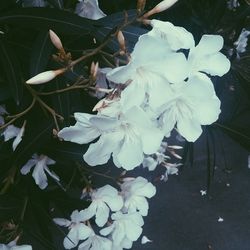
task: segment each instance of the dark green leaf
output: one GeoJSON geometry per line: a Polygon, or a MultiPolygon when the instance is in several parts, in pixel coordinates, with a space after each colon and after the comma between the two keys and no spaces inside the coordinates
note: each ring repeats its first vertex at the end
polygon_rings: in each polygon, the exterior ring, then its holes
{"type": "Polygon", "coordinates": [[[0,23],[17,25],[21,25],[27,27],[38,29],[53,29],[54,31],[58,31],[67,34],[90,34],[90,32],[94,30],[93,25],[94,21],[84,18],[78,16],[69,12],[56,9],[40,8],[22,8],[20,9],[16,9],[10,12],[2,14],[0,17],[0,23]]]}
{"type": "Polygon", "coordinates": [[[52,51],[53,47],[52,43],[51,43],[48,31],[41,31],[36,40],[32,49],[31,55],[30,66],[30,75],[31,77],[40,73],[44,71],[45,71],[46,67],[51,56],[52,51]]]}
{"type": "Polygon", "coordinates": [[[20,66],[16,57],[12,52],[12,50],[8,45],[3,39],[0,39],[0,48],[1,58],[0,56],[1,63],[5,73],[6,77],[12,96],[17,104],[18,106],[23,95],[23,89],[24,85],[23,84],[20,66]]]}
{"type": "Polygon", "coordinates": [[[47,0],[50,4],[54,6],[55,8],[62,9],[64,8],[64,5],[63,0],[47,0]]]}

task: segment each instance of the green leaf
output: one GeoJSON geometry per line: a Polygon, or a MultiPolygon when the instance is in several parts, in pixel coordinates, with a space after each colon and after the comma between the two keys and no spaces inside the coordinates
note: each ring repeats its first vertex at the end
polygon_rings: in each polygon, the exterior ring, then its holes
{"type": "Polygon", "coordinates": [[[32,77],[44,71],[45,71],[46,68],[49,60],[50,59],[53,48],[53,46],[50,40],[49,34],[48,31],[41,31],[36,40],[32,49],[30,63],[30,76],[32,77]]]}
{"type": "Polygon", "coordinates": [[[62,9],[64,8],[64,5],[63,0],[47,0],[50,4],[54,6],[55,8],[62,9]]]}
{"type": "Polygon", "coordinates": [[[0,50],[1,56],[0,58],[2,66],[3,67],[6,78],[11,94],[17,105],[19,105],[21,99],[23,95],[23,89],[24,85],[23,84],[20,66],[16,57],[14,53],[12,53],[12,49],[9,46],[4,39],[0,39],[0,50]]]}
{"type": "Polygon", "coordinates": [[[2,14],[0,17],[0,23],[6,24],[10,24],[24,26],[27,28],[44,29],[51,29],[61,32],[65,34],[90,34],[94,29],[93,25],[94,21],[84,18],[78,16],[69,12],[56,9],[42,8],[22,8],[20,9],[16,9],[7,13],[2,14]]]}

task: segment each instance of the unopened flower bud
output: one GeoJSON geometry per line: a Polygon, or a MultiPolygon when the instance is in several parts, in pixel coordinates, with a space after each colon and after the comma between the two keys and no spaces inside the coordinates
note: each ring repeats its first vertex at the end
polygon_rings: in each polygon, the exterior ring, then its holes
{"type": "Polygon", "coordinates": [[[139,14],[144,10],[146,2],[146,0],[137,0],[137,10],[139,14]]]}
{"type": "Polygon", "coordinates": [[[92,62],[90,71],[92,72],[90,72],[93,78],[96,78],[98,71],[99,67],[99,63],[98,62],[96,63],[92,62]]]}
{"type": "Polygon", "coordinates": [[[121,51],[125,51],[126,48],[125,43],[125,39],[123,34],[122,31],[118,31],[117,35],[117,39],[120,46],[121,51]]]}
{"type": "Polygon", "coordinates": [[[62,69],[46,71],[39,74],[33,77],[26,81],[27,84],[40,84],[48,82],[55,78],[57,76],[65,72],[66,70],[67,69],[63,68],[62,69]]]}
{"type": "Polygon", "coordinates": [[[144,15],[144,16],[142,17],[147,18],[152,15],[158,13],[162,12],[166,10],[176,3],[179,0],[164,0],[162,1],[151,10],[144,15]]]}
{"type": "Polygon", "coordinates": [[[54,31],[50,30],[49,29],[49,33],[51,41],[56,48],[61,51],[65,51],[64,50],[62,43],[60,39],[54,31]]]}

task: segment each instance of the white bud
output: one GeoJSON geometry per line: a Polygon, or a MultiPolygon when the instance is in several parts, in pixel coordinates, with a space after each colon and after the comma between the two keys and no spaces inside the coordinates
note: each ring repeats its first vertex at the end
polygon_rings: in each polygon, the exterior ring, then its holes
{"type": "Polygon", "coordinates": [[[51,41],[55,47],[59,50],[63,50],[64,51],[62,43],[60,39],[54,31],[50,30],[49,29],[49,33],[51,41]]]}
{"type": "Polygon", "coordinates": [[[162,12],[166,10],[176,3],[179,0],[164,0],[162,1],[151,10],[144,15],[144,16],[142,17],[147,18],[152,15],[158,13],[162,12]]]}
{"type": "Polygon", "coordinates": [[[119,43],[120,47],[121,50],[124,51],[125,51],[125,47],[126,49],[125,44],[125,39],[123,34],[122,31],[118,31],[117,35],[117,39],[119,43]]]}
{"type": "Polygon", "coordinates": [[[63,68],[62,69],[46,71],[39,74],[33,77],[26,81],[27,84],[40,84],[48,82],[55,78],[57,76],[65,72],[66,70],[67,69],[63,68]]]}

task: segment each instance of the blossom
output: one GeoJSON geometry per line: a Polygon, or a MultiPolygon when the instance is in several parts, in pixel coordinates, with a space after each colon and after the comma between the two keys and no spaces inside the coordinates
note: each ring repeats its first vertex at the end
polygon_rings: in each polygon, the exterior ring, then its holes
{"type": "Polygon", "coordinates": [[[188,82],[183,82],[179,84],[172,85],[172,91],[165,96],[166,103],[162,106],[163,114],[160,118],[161,125],[166,135],[168,136],[176,124],[177,130],[186,140],[194,142],[201,135],[202,131],[201,125],[208,125],[216,121],[221,111],[220,108],[220,101],[217,97],[215,93],[213,85],[209,77],[204,74],[197,74],[194,76],[189,78],[188,82]]]}
{"type": "Polygon", "coordinates": [[[149,182],[144,178],[139,176],[140,177],[138,177],[134,179],[127,179],[125,178],[123,183],[121,185],[121,193],[124,198],[124,211],[129,213],[133,213],[137,211],[143,216],[146,216],[148,213],[148,203],[145,197],[150,198],[154,196],[156,192],[156,188],[149,182]]]}
{"type": "Polygon", "coordinates": [[[145,244],[153,241],[149,239],[148,238],[148,237],[144,235],[141,240],[141,244],[145,244]]]}
{"type": "Polygon", "coordinates": [[[92,231],[90,235],[87,240],[86,240],[78,246],[78,250],[112,250],[112,242],[110,239],[103,237],[100,236],[95,234],[93,230],[92,231]]]}
{"type": "Polygon", "coordinates": [[[0,242],[0,249],[3,250],[32,250],[32,246],[30,245],[19,245],[17,246],[16,244],[19,237],[16,237],[18,238],[10,242],[6,245],[7,244],[1,244],[0,242]]]}
{"type": "Polygon", "coordinates": [[[178,175],[178,171],[179,171],[178,167],[183,164],[179,163],[167,163],[165,164],[164,165],[166,169],[165,174],[161,176],[161,180],[165,181],[165,183],[168,179],[168,176],[171,175],[178,175]]]}
{"type": "Polygon", "coordinates": [[[131,245],[132,242],[137,240],[140,236],[142,232],[142,227],[144,223],[142,216],[137,212],[133,213],[125,214],[119,211],[113,214],[112,214],[111,218],[114,222],[109,226],[105,228],[100,231],[100,234],[105,236],[110,235],[113,242],[114,246],[127,245],[131,245]]]}
{"type": "Polygon", "coordinates": [[[79,2],[76,6],[76,8],[75,13],[82,17],[85,17],[94,20],[96,20],[106,16],[106,15],[99,7],[98,0],[79,0],[79,2]]]}
{"type": "Polygon", "coordinates": [[[246,50],[247,45],[248,41],[248,37],[250,36],[250,30],[245,30],[247,29],[243,28],[237,40],[234,44],[236,46],[236,50],[238,54],[240,53],[244,53],[246,50]]]}
{"type": "Polygon", "coordinates": [[[108,220],[110,209],[112,210],[110,211],[118,211],[122,208],[123,204],[123,200],[116,189],[109,185],[106,185],[96,190],[92,191],[91,196],[92,203],[90,205],[86,210],[89,214],[89,218],[93,217],[95,214],[96,218],[95,221],[97,225],[101,227],[105,225],[105,224],[108,220]]]}
{"type": "Polygon", "coordinates": [[[16,148],[21,141],[24,134],[25,129],[26,121],[22,124],[24,125],[20,128],[13,126],[15,125],[10,125],[5,129],[3,133],[2,133],[4,137],[4,141],[7,141],[11,139],[15,138],[12,144],[13,151],[15,151],[16,148]]]}
{"type": "Polygon", "coordinates": [[[32,175],[36,183],[41,189],[45,189],[48,185],[47,177],[45,173],[48,173],[51,177],[57,181],[59,181],[60,180],[58,176],[54,173],[49,170],[48,165],[52,165],[55,164],[55,161],[51,159],[47,156],[46,155],[42,155],[38,156],[37,154],[34,154],[30,160],[21,168],[21,173],[24,175],[28,174],[33,166],[34,168],[32,175]]]}
{"type": "Polygon", "coordinates": [[[85,225],[84,223],[87,219],[85,211],[83,210],[79,212],[78,210],[74,210],[71,215],[71,221],[63,218],[54,218],[53,221],[57,224],[61,226],[68,227],[70,231],[64,239],[63,244],[66,249],[69,249],[73,248],[77,246],[80,240],[84,240],[88,238],[92,233],[92,229],[85,225]]]}
{"type": "Polygon", "coordinates": [[[154,125],[140,107],[134,107],[124,112],[121,111],[116,117],[110,117],[103,115],[98,115],[92,116],[84,113],[80,114],[75,114],[76,119],[82,119],[75,124],[77,125],[62,129],[58,134],[62,139],[66,140],[82,144],[82,143],[86,143],[100,136],[98,141],[90,145],[87,151],[84,155],[84,160],[91,166],[106,164],[112,154],[114,162],[117,167],[122,167],[128,170],[130,170],[141,164],[143,160],[144,154],[151,154],[157,151],[163,137],[162,132],[157,128],[154,125]],[[89,131],[91,133],[86,133],[85,131],[89,131]]]}
{"type": "Polygon", "coordinates": [[[189,68],[190,68],[189,76],[195,75],[199,72],[204,72],[213,76],[217,75],[221,76],[228,72],[230,68],[230,62],[225,55],[219,52],[223,46],[223,38],[219,35],[203,35],[200,41],[196,47],[190,49],[188,57],[189,68]]]}

